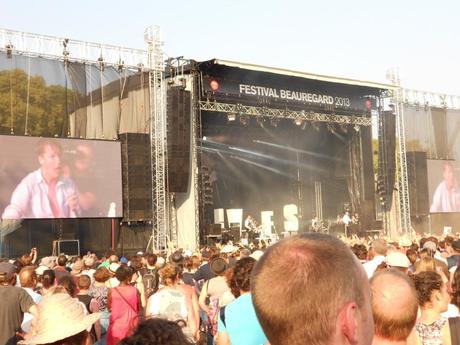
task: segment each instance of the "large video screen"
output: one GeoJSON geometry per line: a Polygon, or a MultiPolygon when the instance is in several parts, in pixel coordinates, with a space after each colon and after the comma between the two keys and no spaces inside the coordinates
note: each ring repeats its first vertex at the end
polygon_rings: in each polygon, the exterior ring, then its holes
{"type": "Polygon", "coordinates": [[[460,212],[460,161],[442,160],[427,160],[428,188],[430,203],[430,213],[460,212]]]}
{"type": "Polygon", "coordinates": [[[2,219],[80,218],[122,217],[121,153],[120,143],[107,141],[66,139],[11,136],[0,136],[0,214],[2,219]]]}

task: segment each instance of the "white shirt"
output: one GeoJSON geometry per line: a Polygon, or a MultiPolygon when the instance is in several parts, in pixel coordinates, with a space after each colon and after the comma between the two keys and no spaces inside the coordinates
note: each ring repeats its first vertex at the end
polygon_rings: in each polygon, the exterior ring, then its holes
{"type": "Polygon", "coordinates": [[[430,212],[459,212],[460,208],[459,201],[460,203],[459,194],[456,189],[451,189],[450,194],[446,186],[444,180],[437,187],[433,196],[433,200],[432,204],[430,208],[430,212]]]}
{"type": "Polygon", "coordinates": [[[375,271],[380,264],[384,261],[385,261],[385,256],[377,255],[371,260],[363,264],[363,268],[364,268],[369,279],[372,277],[375,271]]]}

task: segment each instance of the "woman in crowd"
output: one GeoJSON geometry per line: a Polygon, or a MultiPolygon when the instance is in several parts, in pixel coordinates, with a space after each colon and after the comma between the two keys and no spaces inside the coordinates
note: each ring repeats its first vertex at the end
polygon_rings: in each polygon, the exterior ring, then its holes
{"type": "Polygon", "coordinates": [[[102,343],[105,343],[105,335],[107,332],[109,324],[110,313],[108,309],[108,295],[109,289],[106,285],[106,283],[111,276],[107,268],[103,267],[99,267],[93,275],[94,281],[89,290],[88,294],[94,298],[98,301],[99,311],[101,315],[100,320],[102,340],[102,343]]]}
{"type": "Polygon", "coordinates": [[[180,326],[175,322],[157,318],[153,318],[142,322],[132,336],[121,341],[118,345],[137,345],[141,344],[146,345],[192,345],[192,344],[181,331],[180,326]]]}
{"type": "Polygon", "coordinates": [[[227,262],[222,257],[216,257],[210,263],[210,267],[215,276],[209,280],[203,285],[199,298],[199,306],[207,314],[207,324],[208,344],[212,343],[212,338],[216,336],[217,332],[217,325],[219,306],[219,302],[225,292],[231,291],[225,277],[228,267],[227,262]]]}
{"type": "Polygon", "coordinates": [[[49,290],[55,286],[55,274],[54,270],[45,270],[41,278],[41,288],[39,292],[42,296],[45,296],[49,291],[49,290]]]}
{"type": "Polygon", "coordinates": [[[117,287],[112,288],[108,293],[107,299],[108,307],[110,311],[110,321],[107,334],[107,345],[115,345],[124,338],[131,335],[137,326],[139,321],[140,301],[140,297],[136,288],[130,284],[133,275],[133,271],[130,267],[122,265],[116,270],[115,275],[120,283],[117,287]]]}
{"type": "Polygon", "coordinates": [[[167,263],[160,271],[160,276],[163,287],[150,297],[147,302],[146,315],[148,317],[158,317],[172,321],[179,322],[184,326],[183,329],[184,334],[189,338],[191,338],[197,334],[198,326],[195,321],[193,310],[188,304],[186,296],[178,287],[179,282],[180,268],[176,265],[172,263],[167,263]]]}
{"type": "Polygon", "coordinates": [[[447,279],[437,272],[428,271],[415,274],[413,278],[418,297],[419,304],[421,311],[421,315],[417,322],[415,327],[417,336],[421,345],[451,345],[450,333],[448,319],[441,316],[442,313],[447,311],[450,300],[450,296],[448,292],[448,288],[447,279]]]}
{"type": "Polygon", "coordinates": [[[258,345],[267,343],[267,340],[256,316],[250,292],[250,281],[251,273],[256,263],[255,259],[248,257],[236,262],[229,284],[230,288],[236,299],[225,307],[221,309],[219,313],[217,345],[228,345],[232,344],[247,345],[258,345]]]}

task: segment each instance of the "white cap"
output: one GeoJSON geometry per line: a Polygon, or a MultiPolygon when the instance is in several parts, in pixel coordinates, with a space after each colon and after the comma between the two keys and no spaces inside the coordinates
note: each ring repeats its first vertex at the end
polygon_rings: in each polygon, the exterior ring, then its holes
{"type": "Polygon", "coordinates": [[[409,267],[411,263],[410,262],[406,255],[400,252],[394,251],[393,251],[389,253],[388,254],[386,258],[386,262],[389,266],[407,268],[409,267]]]}

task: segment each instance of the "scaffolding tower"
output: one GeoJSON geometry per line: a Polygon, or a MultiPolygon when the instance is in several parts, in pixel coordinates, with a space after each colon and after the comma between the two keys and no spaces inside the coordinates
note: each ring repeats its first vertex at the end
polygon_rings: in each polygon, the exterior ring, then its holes
{"type": "Polygon", "coordinates": [[[159,27],[153,26],[147,28],[144,35],[144,39],[148,46],[149,85],[150,91],[150,129],[152,188],[152,234],[149,242],[146,248],[153,251],[166,250],[169,236],[169,229],[166,185],[167,181],[167,156],[166,133],[166,116],[165,105],[166,101],[163,53],[159,27]]]}
{"type": "Polygon", "coordinates": [[[406,147],[406,142],[404,118],[404,108],[403,104],[404,100],[404,90],[400,86],[400,80],[398,72],[394,69],[389,71],[388,77],[392,83],[399,87],[393,91],[392,105],[396,115],[396,124],[398,145],[397,146],[397,179],[399,202],[397,205],[397,212],[399,216],[399,235],[412,239],[411,219],[410,212],[409,189],[407,164],[406,147]]]}

